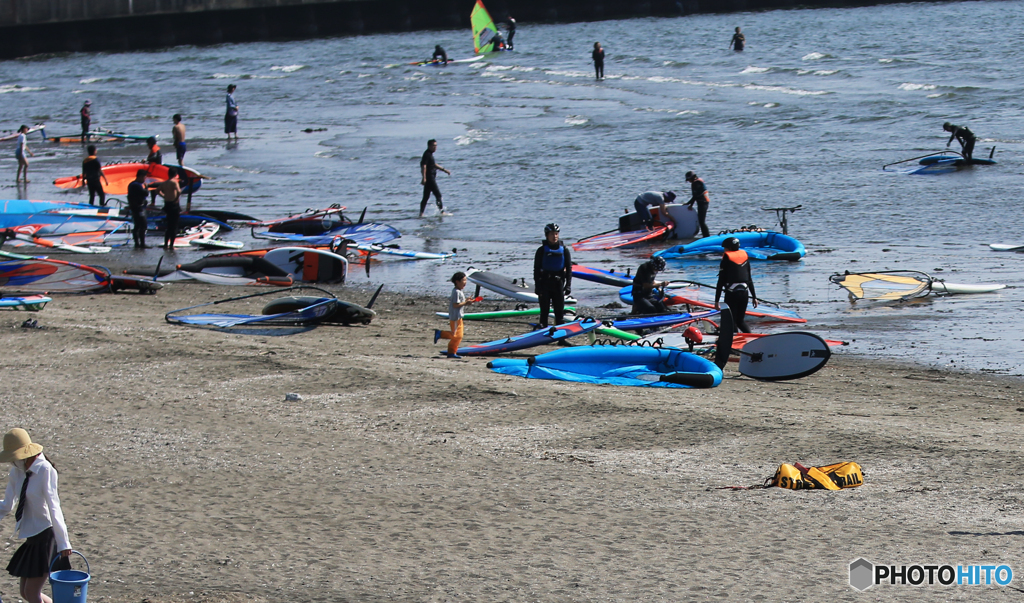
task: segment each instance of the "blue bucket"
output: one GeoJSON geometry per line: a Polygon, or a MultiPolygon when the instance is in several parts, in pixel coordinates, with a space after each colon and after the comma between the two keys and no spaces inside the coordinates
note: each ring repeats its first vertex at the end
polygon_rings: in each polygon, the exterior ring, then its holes
{"type": "MultiPolygon", "coordinates": [[[[80,556],[86,563],[87,571],[83,572],[78,570],[67,570],[51,571],[49,576],[52,592],[53,603],[86,603],[88,582],[91,578],[87,559],[80,553],[76,551],[71,552],[80,556]]],[[[52,570],[54,564],[61,555],[57,555],[51,562],[50,569],[52,570]]]]}

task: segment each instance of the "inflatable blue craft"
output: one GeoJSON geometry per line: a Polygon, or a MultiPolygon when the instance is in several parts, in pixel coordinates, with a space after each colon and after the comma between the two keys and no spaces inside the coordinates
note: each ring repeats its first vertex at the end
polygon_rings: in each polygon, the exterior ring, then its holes
{"type": "Polygon", "coordinates": [[[495,359],[488,363],[488,368],[500,373],[528,378],[545,379],[587,383],[630,386],[685,388],[709,388],[718,386],[722,382],[723,371],[712,362],[695,355],[677,350],[635,346],[609,346],[605,345],[561,349],[525,359],[495,359]]]}
{"type": "Polygon", "coordinates": [[[740,241],[740,246],[752,260],[773,260],[798,261],[807,254],[803,244],[794,238],[780,233],[767,231],[769,232],[737,232],[702,238],[687,245],[677,246],[655,252],[652,256],[667,259],[689,258],[705,255],[720,255],[724,254],[723,241],[734,236],[740,241]]]}

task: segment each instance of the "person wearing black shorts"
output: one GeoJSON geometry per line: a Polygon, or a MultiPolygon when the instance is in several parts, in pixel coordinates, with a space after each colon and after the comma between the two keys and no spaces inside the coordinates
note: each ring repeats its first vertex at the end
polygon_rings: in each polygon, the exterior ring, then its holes
{"type": "Polygon", "coordinates": [[[420,164],[421,172],[421,183],[423,186],[423,194],[420,206],[420,217],[423,217],[427,202],[432,193],[435,197],[435,202],[440,213],[445,213],[442,199],[442,195],[436,183],[436,174],[439,169],[449,175],[452,175],[450,171],[437,164],[433,155],[437,148],[437,141],[434,139],[430,139],[427,144],[427,149],[422,156],[420,164]]]}

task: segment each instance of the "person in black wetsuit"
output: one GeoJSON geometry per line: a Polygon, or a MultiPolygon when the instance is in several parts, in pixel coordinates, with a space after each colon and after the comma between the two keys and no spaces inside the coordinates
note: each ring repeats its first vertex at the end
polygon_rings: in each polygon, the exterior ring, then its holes
{"type": "Polygon", "coordinates": [[[536,252],[533,277],[540,306],[540,329],[548,326],[549,309],[553,308],[555,315],[555,325],[564,324],[564,297],[571,293],[572,266],[571,255],[568,248],[559,240],[559,225],[552,223],[544,227],[545,240],[536,252]]]}
{"type": "Polygon", "coordinates": [[[595,68],[595,77],[600,80],[604,78],[604,64],[605,52],[600,43],[595,41],[592,53],[592,58],[595,68]]]}
{"type": "Polygon", "coordinates": [[[98,159],[95,145],[87,146],[88,156],[83,162],[82,171],[88,189],[90,205],[94,205],[96,197],[98,194],[101,208],[106,206],[106,194],[101,183],[104,182],[110,184],[102,170],[102,165],[98,159]]]}
{"type": "Polygon", "coordinates": [[[976,139],[975,135],[968,128],[955,125],[948,122],[943,123],[943,130],[952,134],[946,144],[948,148],[955,138],[962,146],[962,155],[969,163],[972,158],[973,150],[975,145],[976,139]]]}
{"type": "Polygon", "coordinates": [[[91,125],[91,101],[86,99],[80,111],[81,125],[82,133],[81,137],[83,142],[87,142],[90,136],[89,133],[91,125]]]}
{"type": "Polygon", "coordinates": [[[755,309],[758,305],[751,274],[749,258],[746,252],[740,249],[740,242],[736,237],[731,237],[722,242],[725,250],[720,266],[715,298],[715,309],[720,309],[720,300],[724,291],[724,300],[730,309],[737,329],[742,332],[747,333],[751,332],[745,321],[745,313],[749,300],[755,309]]]}
{"type": "Polygon", "coordinates": [[[509,16],[507,20],[507,46],[510,51],[514,49],[513,41],[516,31],[516,23],[515,19],[509,16]]]}
{"type": "Polygon", "coordinates": [[[442,195],[436,183],[436,174],[438,170],[444,171],[446,174],[451,175],[450,171],[437,164],[433,154],[437,148],[437,141],[434,139],[429,139],[427,149],[422,156],[420,164],[421,170],[421,183],[423,186],[423,194],[420,206],[420,217],[423,217],[425,208],[431,193],[434,194],[436,204],[440,213],[445,214],[442,198],[442,195]]]}
{"type": "Polygon", "coordinates": [[[668,312],[667,307],[661,298],[664,292],[663,288],[668,285],[667,281],[656,281],[655,276],[665,269],[666,261],[660,257],[655,257],[639,266],[633,279],[632,292],[633,301],[632,314],[637,315],[647,315],[668,312]],[[655,297],[655,288],[662,288],[662,292],[655,297]]]}
{"type": "Polygon", "coordinates": [[[709,195],[703,181],[692,171],[688,171],[685,176],[686,181],[691,184],[691,199],[687,204],[691,209],[696,202],[697,206],[698,218],[701,231],[703,237],[709,237],[709,229],[706,223],[706,217],[709,204],[709,195]]]}
{"type": "Polygon", "coordinates": [[[432,61],[438,61],[446,64],[448,61],[448,57],[446,51],[439,45],[435,45],[435,49],[431,58],[432,61]]]}
{"type": "Polygon", "coordinates": [[[133,232],[134,248],[139,249],[147,248],[145,241],[147,222],[145,210],[149,193],[144,182],[149,172],[144,169],[138,169],[135,180],[128,185],[127,198],[133,222],[133,232]]]}
{"type": "Polygon", "coordinates": [[[740,52],[744,50],[745,42],[745,36],[741,32],[741,28],[736,26],[735,32],[730,43],[730,48],[734,49],[735,51],[740,52]]]}

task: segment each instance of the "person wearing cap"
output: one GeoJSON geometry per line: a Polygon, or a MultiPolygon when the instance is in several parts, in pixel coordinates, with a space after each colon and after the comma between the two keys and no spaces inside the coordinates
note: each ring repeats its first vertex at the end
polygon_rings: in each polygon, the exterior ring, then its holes
{"type": "Polygon", "coordinates": [[[702,179],[697,176],[694,171],[688,171],[685,175],[685,180],[691,184],[691,198],[687,205],[691,209],[696,202],[697,206],[698,219],[702,237],[709,237],[709,229],[706,223],[706,217],[709,204],[709,194],[702,179]]]}
{"type": "Polygon", "coordinates": [[[662,300],[664,293],[664,288],[668,285],[668,281],[656,281],[656,275],[665,270],[666,262],[663,257],[654,257],[639,266],[633,279],[632,290],[633,305],[631,313],[635,315],[647,315],[668,312],[667,306],[662,300]]]}
{"type": "Polygon", "coordinates": [[[450,171],[437,164],[433,154],[437,149],[437,142],[434,138],[427,141],[427,149],[422,155],[420,164],[421,172],[421,183],[423,187],[423,193],[420,206],[420,212],[419,216],[423,218],[426,205],[432,193],[434,196],[438,210],[441,215],[446,215],[442,199],[442,195],[438,187],[436,180],[436,174],[439,169],[449,175],[452,175],[450,171]]]}
{"type": "Polygon", "coordinates": [[[59,555],[60,559],[53,565],[53,570],[71,569],[68,560],[72,549],[58,494],[58,472],[42,453],[44,447],[32,441],[25,429],[15,428],[5,434],[0,461],[12,464],[3,500],[0,503],[0,519],[13,512],[15,516],[15,537],[26,540],[15,552],[6,568],[10,574],[20,578],[20,597],[30,603],[41,603],[51,601],[41,593],[51,569],[51,563],[59,555]]]}
{"type": "Polygon", "coordinates": [[[533,277],[540,307],[539,324],[540,328],[547,328],[549,311],[553,308],[555,315],[555,325],[564,324],[564,310],[565,297],[571,293],[572,266],[571,255],[568,248],[560,241],[560,229],[557,224],[551,223],[544,227],[545,239],[535,254],[533,277]]]}
{"type": "Polygon", "coordinates": [[[731,311],[737,330],[746,333],[752,332],[745,322],[745,313],[749,300],[755,309],[758,305],[751,273],[749,258],[747,253],[740,249],[740,240],[734,237],[729,237],[722,243],[725,250],[721,261],[715,297],[715,309],[720,309],[720,300],[724,291],[724,301],[731,311]]]}
{"type": "Polygon", "coordinates": [[[80,112],[82,135],[82,141],[84,142],[89,140],[89,133],[91,125],[91,100],[85,100],[80,112]]]}
{"type": "Polygon", "coordinates": [[[234,134],[236,143],[238,138],[237,135],[238,105],[233,96],[236,86],[234,83],[227,86],[225,122],[225,131],[228,141],[232,140],[230,135],[234,134]]]}
{"type": "Polygon", "coordinates": [[[976,139],[975,135],[968,128],[955,125],[947,121],[943,125],[943,130],[952,134],[946,144],[948,148],[955,138],[961,144],[963,157],[969,162],[972,158],[973,150],[975,145],[976,139]]]}
{"type": "Polygon", "coordinates": [[[659,206],[660,213],[659,218],[668,225],[674,227],[674,224],[667,212],[666,204],[673,202],[677,195],[672,191],[663,192],[657,191],[648,191],[637,196],[634,202],[634,206],[637,213],[641,220],[648,229],[652,228],[653,221],[653,217],[648,207],[656,205],[659,206]]]}

